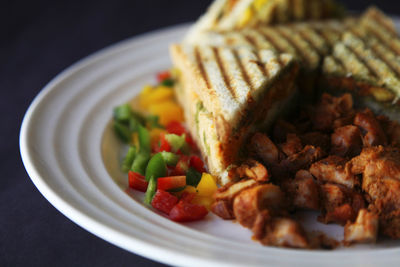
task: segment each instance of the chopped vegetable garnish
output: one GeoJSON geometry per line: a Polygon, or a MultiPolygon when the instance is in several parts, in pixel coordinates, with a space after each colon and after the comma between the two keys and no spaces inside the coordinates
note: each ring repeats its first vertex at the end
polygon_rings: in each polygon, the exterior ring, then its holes
{"type": "Polygon", "coordinates": [[[144,201],[146,204],[150,204],[153,198],[157,188],[157,179],[153,176],[152,176],[149,181],[149,183],[146,192],[144,201]]]}
{"type": "Polygon", "coordinates": [[[172,87],[174,85],[174,81],[170,79],[164,79],[166,80],[162,81],[161,85],[169,87],[172,87]]]}
{"type": "Polygon", "coordinates": [[[144,176],[138,173],[131,171],[130,170],[128,174],[129,180],[129,187],[138,190],[142,192],[146,192],[148,186],[148,182],[145,180],[144,176]]]}
{"type": "Polygon", "coordinates": [[[195,155],[192,155],[190,158],[190,167],[192,167],[198,171],[198,172],[202,173],[206,172],[205,166],[203,160],[202,162],[201,158],[195,155]]]}
{"type": "Polygon", "coordinates": [[[159,117],[155,115],[149,115],[148,117],[147,115],[146,121],[147,119],[147,124],[148,124],[150,128],[159,128],[164,129],[165,127],[159,123],[159,117]]]}
{"type": "Polygon", "coordinates": [[[128,104],[124,104],[124,105],[119,106],[114,109],[114,118],[116,121],[123,122],[128,122],[132,115],[130,106],[128,104]]]}
{"type": "Polygon", "coordinates": [[[172,209],[169,214],[170,219],[179,222],[187,222],[199,220],[203,219],[208,213],[208,211],[204,206],[196,204],[193,204],[187,201],[181,199],[172,209]]]}
{"type": "Polygon", "coordinates": [[[142,153],[150,153],[151,151],[151,140],[149,131],[144,127],[140,125],[139,125],[138,129],[139,139],[139,151],[142,153]]]}
{"type": "Polygon", "coordinates": [[[121,166],[121,170],[126,173],[130,170],[133,162],[135,158],[136,154],[137,151],[135,146],[130,146],[128,151],[123,161],[121,166]]]}
{"type": "Polygon", "coordinates": [[[157,153],[152,157],[148,163],[146,170],[145,176],[147,181],[148,181],[152,178],[151,177],[157,178],[156,179],[160,177],[165,177],[167,173],[167,169],[166,164],[161,154],[162,153],[157,153]]]}
{"type": "Polygon", "coordinates": [[[207,173],[203,173],[200,181],[196,187],[199,196],[212,197],[215,192],[218,188],[216,184],[215,179],[214,177],[207,173]]]}
{"type": "Polygon", "coordinates": [[[166,133],[165,138],[171,146],[171,151],[175,153],[176,152],[184,147],[186,143],[184,134],[180,136],[175,134],[167,134],[166,133]]]}
{"type": "Polygon", "coordinates": [[[177,175],[185,175],[189,168],[189,158],[187,156],[183,155],[182,155],[179,160],[177,164],[176,163],[175,172],[173,172],[177,175]]]}
{"type": "Polygon", "coordinates": [[[164,151],[160,152],[166,164],[170,166],[175,166],[179,160],[180,158],[179,156],[171,152],[164,151]]]}
{"type": "Polygon", "coordinates": [[[175,196],[165,191],[158,189],[157,190],[151,202],[151,204],[154,208],[167,214],[169,214],[171,210],[178,202],[178,198],[175,196]]]}
{"type": "Polygon", "coordinates": [[[160,137],[160,144],[159,151],[165,151],[169,152],[171,151],[171,147],[170,143],[166,140],[165,135],[166,134],[161,134],[160,137]]]}
{"type": "Polygon", "coordinates": [[[198,148],[183,124],[183,113],[181,107],[175,102],[173,87],[177,73],[173,77],[169,71],[158,74],[159,85],[155,86],[145,86],[140,94],[139,105],[147,111],[143,114],[134,110],[137,105],[136,101],[121,105],[114,109],[113,124],[116,135],[124,142],[130,145],[128,150],[121,164],[121,171],[128,173],[128,180],[130,188],[146,193],[144,202],[152,206],[156,209],[170,216],[172,220],[182,222],[199,220],[206,216],[213,200],[210,195],[214,188],[215,182],[211,176],[206,176],[206,169],[203,161],[198,155],[198,148]]]}
{"type": "Polygon", "coordinates": [[[187,179],[187,184],[196,187],[200,181],[202,176],[201,173],[197,172],[194,168],[189,168],[186,173],[187,179]]]}
{"type": "Polygon", "coordinates": [[[167,79],[170,79],[171,78],[171,74],[170,71],[162,71],[164,72],[159,72],[157,75],[157,81],[160,83],[167,79]]]}
{"type": "Polygon", "coordinates": [[[167,125],[172,121],[183,121],[183,112],[181,108],[178,104],[171,100],[167,100],[169,101],[165,101],[158,103],[154,103],[150,105],[148,109],[150,113],[155,114],[153,115],[158,115],[160,119],[160,123],[163,125],[167,125]]]}
{"type": "Polygon", "coordinates": [[[166,177],[158,178],[157,183],[157,188],[161,190],[169,190],[173,189],[180,188],[184,187],[186,184],[186,176],[173,176],[169,177],[166,177]]]}
{"type": "Polygon", "coordinates": [[[129,143],[131,140],[131,133],[128,127],[117,121],[114,121],[114,128],[115,132],[121,141],[126,142],[124,143],[129,143]]]}
{"type": "Polygon", "coordinates": [[[145,172],[147,164],[150,158],[150,154],[146,152],[142,152],[138,153],[134,160],[132,164],[131,170],[142,175],[145,175],[145,172]]]}
{"type": "Polygon", "coordinates": [[[166,127],[167,132],[173,134],[179,135],[179,136],[185,133],[186,133],[186,131],[184,127],[180,122],[176,121],[171,121],[166,127]]]}

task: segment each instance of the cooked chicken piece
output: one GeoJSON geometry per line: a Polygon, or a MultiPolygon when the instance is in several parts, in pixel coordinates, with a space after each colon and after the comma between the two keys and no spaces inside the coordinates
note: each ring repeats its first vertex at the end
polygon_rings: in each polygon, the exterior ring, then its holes
{"type": "Polygon", "coordinates": [[[335,129],[334,133],[331,136],[331,145],[332,143],[331,152],[333,154],[342,157],[348,156],[349,157],[353,157],[360,154],[362,147],[362,142],[361,133],[358,127],[352,125],[348,125],[335,129]]]}
{"type": "Polygon", "coordinates": [[[351,125],[352,124],[354,120],[355,114],[354,110],[350,110],[347,114],[342,117],[337,119],[333,121],[333,129],[339,128],[347,125],[351,125]]]}
{"type": "Polygon", "coordinates": [[[374,206],[374,210],[379,216],[379,222],[382,232],[386,235],[393,238],[400,238],[400,149],[398,148],[377,146],[378,147],[372,147],[364,148],[360,155],[351,160],[351,170],[356,174],[363,174],[362,188],[368,195],[368,201],[374,206]]]}
{"type": "Polygon", "coordinates": [[[281,143],[285,141],[287,137],[287,134],[293,133],[297,133],[296,127],[292,124],[286,121],[282,120],[278,120],[275,124],[273,130],[273,138],[275,142],[281,143]]]}
{"type": "Polygon", "coordinates": [[[312,249],[333,249],[339,246],[340,244],[337,240],[333,238],[326,235],[325,233],[317,231],[313,231],[306,234],[310,244],[309,247],[312,249]]]}
{"type": "Polygon", "coordinates": [[[320,159],[324,156],[325,153],[323,152],[321,148],[308,145],[307,145],[300,152],[290,156],[287,158],[281,161],[280,166],[284,168],[290,173],[295,174],[298,170],[303,169],[308,169],[311,164],[316,161],[320,159]]]}
{"type": "Polygon", "coordinates": [[[258,157],[262,159],[263,163],[269,165],[278,163],[279,159],[279,151],[275,144],[273,143],[269,137],[264,134],[260,133],[255,133],[251,140],[250,146],[250,150],[254,151],[258,157]]]}
{"type": "Polygon", "coordinates": [[[323,94],[320,101],[314,110],[312,115],[312,119],[313,125],[316,130],[329,131],[333,128],[333,122],[339,118],[347,116],[351,111],[353,106],[353,102],[351,94],[344,94],[339,97],[334,97],[328,94],[323,94]]]}
{"type": "Polygon", "coordinates": [[[252,179],[247,180],[243,180],[235,183],[230,183],[218,189],[214,195],[215,202],[212,204],[211,208],[212,212],[222,218],[227,220],[234,219],[233,206],[234,197],[240,193],[243,190],[251,187],[257,185],[256,181],[252,179]]]}
{"type": "Polygon", "coordinates": [[[312,175],[308,171],[304,170],[299,170],[296,174],[295,179],[289,180],[283,185],[283,189],[292,200],[292,204],[293,204],[295,208],[311,210],[319,210],[320,204],[320,198],[319,193],[318,186],[315,182],[312,175]]]}
{"type": "Polygon", "coordinates": [[[274,246],[296,248],[309,248],[309,243],[305,233],[302,227],[297,222],[292,219],[288,218],[271,218],[268,212],[264,211],[258,215],[256,220],[252,229],[254,234],[253,239],[257,240],[264,245],[269,245],[274,246]]]}
{"type": "Polygon", "coordinates": [[[349,204],[344,204],[342,205],[334,208],[333,210],[326,213],[324,219],[324,223],[331,223],[331,222],[339,224],[343,226],[348,222],[354,220],[356,216],[355,212],[349,204]]]}
{"type": "Polygon", "coordinates": [[[344,231],[344,241],[349,244],[354,243],[372,243],[376,242],[378,230],[378,217],[375,213],[367,211],[365,208],[359,211],[356,221],[353,223],[348,222],[345,226],[344,231]]]}
{"type": "Polygon", "coordinates": [[[291,156],[299,152],[304,148],[300,139],[296,134],[290,133],[291,134],[287,134],[286,142],[280,145],[280,147],[283,153],[287,156],[291,156]]]}
{"type": "Polygon", "coordinates": [[[253,179],[257,181],[263,182],[267,182],[269,179],[269,174],[267,170],[264,165],[255,160],[251,159],[252,160],[247,160],[247,161],[237,168],[236,172],[240,178],[248,178],[253,179]]]}
{"type": "Polygon", "coordinates": [[[324,152],[328,152],[330,149],[330,136],[321,132],[309,132],[300,136],[301,140],[304,145],[311,145],[315,147],[320,147],[324,152]]]}
{"type": "Polygon", "coordinates": [[[248,189],[242,191],[234,198],[233,205],[233,209],[234,215],[238,222],[245,227],[252,228],[258,214],[263,210],[268,209],[270,213],[275,214],[279,214],[283,212],[286,205],[285,197],[284,194],[278,186],[271,184],[264,184],[262,185],[258,185],[248,189]]]}
{"type": "Polygon", "coordinates": [[[373,113],[368,109],[367,109],[362,112],[357,113],[354,119],[354,124],[360,127],[365,134],[363,140],[364,146],[372,146],[383,145],[387,144],[387,138],[379,122],[375,117],[373,113]]]}
{"type": "Polygon", "coordinates": [[[347,221],[353,221],[357,214],[360,209],[365,208],[365,202],[360,194],[356,192],[350,190],[339,185],[331,184],[323,184],[320,189],[321,190],[322,206],[323,215],[319,217],[319,221],[326,223],[331,223],[331,222],[340,224],[345,225],[347,221]]]}
{"type": "Polygon", "coordinates": [[[349,188],[353,188],[354,186],[359,184],[358,178],[351,171],[351,165],[347,164],[347,160],[337,156],[332,155],[315,163],[311,165],[310,170],[311,174],[319,180],[319,181],[324,182],[335,183],[343,185],[349,188]]]}
{"type": "Polygon", "coordinates": [[[387,136],[388,140],[388,144],[392,146],[400,147],[400,123],[399,123],[395,121],[388,120],[390,119],[385,116],[377,116],[377,118],[384,132],[387,136]]]}

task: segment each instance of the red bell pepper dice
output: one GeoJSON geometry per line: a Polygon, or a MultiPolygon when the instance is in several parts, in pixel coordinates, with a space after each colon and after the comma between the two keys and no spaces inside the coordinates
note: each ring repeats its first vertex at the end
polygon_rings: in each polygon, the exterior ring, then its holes
{"type": "Polygon", "coordinates": [[[184,126],[179,122],[175,121],[171,121],[166,127],[167,132],[170,133],[175,134],[180,136],[181,135],[187,132],[184,126]]]}
{"type": "Polygon", "coordinates": [[[195,204],[193,204],[189,202],[181,200],[172,208],[169,214],[170,219],[174,221],[181,222],[187,222],[200,220],[204,218],[208,213],[208,210],[203,206],[195,204]]]}
{"type": "Polygon", "coordinates": [[[157,81],[160,83],[167,79],[170,79],[171,77],[171,73],[168,71],[162,71],[164,72],[159,72],[157,75],[157,81]]]}
{"type": "Polygon", "coordinates": [[[165,137],[165,134],[161,134],[160,137],[160,147],[159,152],[166,151],[166,152],[170,152],[171,150],[171,146],[168,142],[165,137]]]}
{"type": "Polygon", "coordinates": [[[201,173],[206,172],[204,163],[201,158],[195,155],[192,155],[190,158],[190,167],[192,167],[197,170],[197,171],[201,173]]]}
{"type": "Polygon", "coordinates": [[[129,187],[140,191],[142,192],[146,192],[148,186],[148,182],[146,181],[144,176],[138,173],[131,171],[129,171],[128,175],[129,187]]]}
{"type": "Polygon", "coordinates": [[[174,174],[177,175],[185,175],[187,170],[189,169],[189,162],[190,158],[189,157],[185,155],[181,155],[181,157],[177,164],[176,165],[174,174]]]}
{"type": "Polygon", "coordinates": [[[197,145],[193,139],[190,134],[187,133],[185,139],[186,143],[189,144],[189,145],[193,152],[195,152],[195,153],[199,151],[198,147],[197,146],[197,145]]]}
{"type": "Polygon", "coordinates": [[[168,190],[183,187],[186,185],[186,176],[172,176],[170,177],[162,177],[157,179],[157,188],[161,190],[168,190]]]}
{"type": "Polygon", "coordinates": [[[157,190],[152,200],[151,205],[156,209],[167,214],[169,214],[171,210],[178,202],[178,198],[175,196],[165,191],[158,189],[157,190]]]}

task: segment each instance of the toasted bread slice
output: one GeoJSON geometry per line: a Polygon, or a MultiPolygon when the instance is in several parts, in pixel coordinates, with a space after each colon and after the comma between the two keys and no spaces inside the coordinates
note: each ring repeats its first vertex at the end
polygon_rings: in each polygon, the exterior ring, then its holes
{"type": "Polygon", "coordinates": [[[400,109],[399,103],[400,93],[400,40],[396,32],[393,22],[381,12],[375,8],[370,8],[361,18],[358,27],[351,27],[341,36],[340,40],[334,44],[332,54],[324,59],[321,81],[321,87],[328,90],[332,93],[341,93],[344,91],[352,92],[358,100],[358,104],[372,108],[375,112],[384,113],[394,119],[400,120],[398,113],[400,109]]]}
{"type": "Polygon", "coordinates": [[[317,20],[342,16],[345,13],[343,8],[332,0],[215,0],[206,12],[193,27],[188,35],[189,40],[194,35],[201,31],[218,30],[237,30],[246,27],[251,27],[296,21],[313,20],[317,20]]]}
{"type": "Polygon", "coordinates": [[[255,49],[269,49],[279,53],[290,53],[300,63],[299,88],[303,95],[312,95],[313,90],[320,68],[323,57],[330,54],[332,47],[341,37],[341,33],[350,27],[356,25],[357,19],[351,18],[347,18],[342,20],[327,20],[320,22],[306,22],[264,27],[251,28],[247,28],[237,31],[203,32],[190,40],[186,40],[187,43],[219,46],[240,47],[246,46],[255,49]]]}
{"type": "Polygon", "coordinates": [[[184,109],[186,120],[192,134],[199,145],[202,153],[208,164],[210,171],[219,178],[223,185],[231,179],[223,174],[230,165],[237,163],[241,149],[249,134],[260,129],[268,127],[280,112],[284,110],[289,100],[293,98],[296,91],[295,81],[299,66],[290,54],[277,54],[270,50],[255,50],[247,47],[235,48],[206,46],[174,45],[171,48],[171,54],[174,65],[179,71],[177,90],[177,96],[184,109]]]}

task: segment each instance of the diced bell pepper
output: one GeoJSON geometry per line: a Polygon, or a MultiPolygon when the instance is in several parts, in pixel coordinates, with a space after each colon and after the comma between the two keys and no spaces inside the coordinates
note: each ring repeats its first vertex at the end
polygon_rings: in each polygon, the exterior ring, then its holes
{"type": "Polygon", "coordinates": [[[178,198],[175,196],[165,191],[158,189],[157,190],[151,202],[151,205],[156,209],[164,213],[169,215],[169,214],[172,209],[178,202],[178,198]]]}
{"type": "Polygon", "coordinates": [[[215,192],[218,188],[214,177],[211,175],[207,173],[203,173],[201,179],[196,188],[199,196],[212,197],[215,192]]]}

